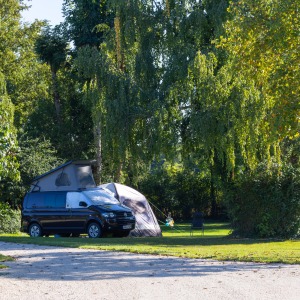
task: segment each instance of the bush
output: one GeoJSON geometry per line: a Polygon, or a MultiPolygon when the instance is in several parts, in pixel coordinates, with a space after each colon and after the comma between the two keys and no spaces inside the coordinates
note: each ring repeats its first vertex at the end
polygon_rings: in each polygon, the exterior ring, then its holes
{"type": "Polygon", "coordinates": [[[32,181],[35,177],[44,173],[62,164],[62,160],[57,156],[56,151],[48,140],[40,139],[30,139],[24,135],[19,141],[20,151],[18,154],[18,159],[20,163],[20,167],[19,169],[21,176],[21,181],[18,182],[10,180],[4,180],[0,181],[0,192],[1,196],[0,202],[9,203],[10,206],[15,208],[21,206],[22,201],[26,192],[29,188],[32,181]]]}
{"type": "Polygon", "coordinates": [[[162,215],[159,211],[155,211],[155,213],[159,219],[164,219],[168,212],[171,212],[173,217],[177,219],[186,220],[191,219],[192,215],[195,210],[203,212],[206,216],[209,213],[211,205],[210,192],[210,184],[209,179],[193,172],[194,171],[189,171],[177,166],[166,166],[154,171],[141,181],[138,188],[146,197],[149,201],[161,210],[166,215],[162,215]]]}
{"type": "Polygon", "coordinates": [[[16,210],[12,209],[9,205],[4,203],[0,203],[0,233],[16,233],[19,231],[20,227],[21,214],[20,210],[16,210]]]}
{"type": "Polygon", "coordinates": [[[231,219],[235,234],[242,236],[249,237],[255,236],[260,237],[271,237],[290,238],[298,235],[300,226],[300,181],[299,170],[290,167],[280,170],[275,165],[271,171],[267,170],[266,166],[261,166],[255,174],[246,176],[241,180],[232,184],[228,190],[226,201],[228,212],[231,219]]]}

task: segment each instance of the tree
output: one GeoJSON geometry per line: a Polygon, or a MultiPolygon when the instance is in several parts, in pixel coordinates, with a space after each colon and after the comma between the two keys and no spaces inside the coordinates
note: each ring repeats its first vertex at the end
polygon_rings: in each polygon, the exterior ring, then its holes
{"type": "Polygon", "coordinates": [[[299,64],[300,60],[299,19],[299,2],[294,0],[284,1],[280,0],[272,1],[261,0],[254,3],[252,1],[245,0],[237,2],[232,2],[230,8],[232,19],[225,25],[226,35],[220,41],[219,46],[225,49],[230,55],[233,61],[234,71],[238,76],[242,76],[247,80],[253,80],[256,87],[260,92],[265,101],[263,106],[266,110],[264,134],[269,136],[269,143],[281,140],[288,136],[293,139],[299,135],[299,112],[300,108],[299,101],[299,83],[300,73],[299,64]]]}
{"type": "MultiPolygon", "coordinates": [[[[210,189],[213,215],[217,215],[217,197],[220,178],[220,171],[224,173],[221,158],[219,159],[220,163],[213,157],[214,147],[218,142],[219,136],[214,135],[212,124],[216,121],[215,116],[208,113],[206,118],[198,113],[202,101],[213,107],[214,95],[206,98],[208,93],[214,93],[209,81],[200,86],[195,77],[207,76],[206,67],[200,68],[194,73],[194,67],[199,58],[200,53],[204,59],[214,48],[212,42],[222,31],[222,22],[226,20],[228,1],[220,1],[167,1],[165,6],[164,31],[162,42],[164,46],[162,53],[163,74],[160,87],[165,106],[166,120],[164,127],[169,136],[165,135],[171,146],[165,153],[169,156],[180,156],[188,171],[190,164],[199,168],[205,167],[207,172],[210,176],[210,189]],[[211,130],[206,132],[200,125],[204,125],[211,130]]],[[[207,57],[208,63],[214,65],[213,69],[217,67],[216,62],[207,57]]],[[[218,64],[218,69],[222,64],[221,60],[218,64]]],[[[220,137],[224,138],[221,132],[220,137]]]]}
{"type": "Polygon", "coordinates": [[[21,6],[20,6],[18,1],[13,1],[9,2],[4,1],[0,1],[0,15],[1,19],[0,26],[0,53],[1,51],[0,60],[0,181],[8,180],[18,180],[19,178],[18,165],[16,155],[18,150],[16,138],[16,130],[14,126],[14,106],[7,92],[9,83],[7,75],[9,74],[10,64],[16,66],[15,62],[17,55],[16,39],[20,32],[19,22],[21,6]],[[11,28],[11,30],[7,30],[7,28],[11,28]]]}
{"type": "Polygon", "coordinates": [[[30,184],[34,178],[45,173],[63,163],[63,161],[57,156],[57,152],[48,140],[43,140],[42,138],[30,139],[26,136],[22,136],[20,140],[20,147],[19,160],[23,162],[20,168],[22,180],[22,187],[28,189],[30,184]]]}
{"type": "Polygon", "coordinates": [[[101,158],[102,145],[101,142],[102,137],[99,114],[98,115],[95,110],[99,110],[93,98],[95,93],[93,90],[95,74],[95,68],[100,67],[103,67],[98,65],[98,53],[97,49],[103,41],[105,32],[111,27],[113,26],[113,19],[112,12],[108,9],[106,0],[86,1],[88,0],[66,0],[63,5],[63,9],[66,21],[65,26],[70,37],[70,38],[74,43],[75,48],[72,54],[73,57],[77,57],[77,61],[82,61],[84,66],[83,69],[84,77],[80,71],[78,78],[78,88],[81,90],[86,91],[85,96],[86,95],[85,99],[82,103],[90,113],[91,118],[94,124],[94,145],[95,155],[97,159],[96,176],[96,181],[100,182],[100,176],[102,163],[101,158]]]}
{"type": "MultiPolygon", "coordinates": [[[[225,25],[225,33],[216,44],[219,49],[226,52],[228,58],[225,67],[232,79],[228,82],[230,87],[229,91],[234,91],[231,103],[238,115],[230,114],[234,116],[240,127],[232,131],[235,168],[241,175],[228,183],[226,201],[233,226],[236,232],[243,235],[274,236],[291,237],[299,232],[299,166],[294,152],[299,142],[299,87],[297,83],[299,79],[299,65],[300,59],[299,50],[299,19],[298,15],[299,5],[296,1],[267,1],[263,0],[255,2],[245,0],[231,2],[229,10],[231,16],[225,25]]],[[[223,69],[215,68],[214,74],[218,74],[223,69]]],[[[228,124],[232,125],[230,117],[228,124]]]]}
{"type": "Polygon", "coordinates": [[[13,105],[8,97],[5,92],[3,85],[4,81],[3,76],[0,72],[0,181],[7,180],[7,179],[14,180],[19,180],[18,163],[16,157],[18,149],[16,137],[16,131],[13,123],[14,109],[13,105]]]}
{"type": "Polygon", "coordinates": [[[113,16],[112,11],[108,9],[107,0],[65,0],[63,4],[63,11],[65,18],[65,24],[67,28],[68,34],[73,42],[74,42],[74,46],[78,49],[84,46],[88,45],[92,47],[99,47],[104,39],[103,31],[100,29],[99,31],[99,24],[105,24],[110,27],[113,27],[113,16]]]}
{"type": "Polygon", "coordinates": [[[59,92],[58,90],[57,73],[59,69],[66,60],[67,52],[67,47],[68,43],[66,38],[64,37],[61,26],[56,26],[52,29],[48,25],[39,37],[36,42],[36,50],[41,60],[49,65],[50,67],[52,79],[52,91],[53,99],[55,107],[58,125],[61,123],[61,102],[59,92]]]}
{"type": "Polygon", "coordinates": [[[12,0],[14,1],[0,1],[0,13],[1,17],[0,32],[0,68],[5,78],[5,85],[6,91],[15,107],[15,115],[14,122],[17,128],[21,128],[27,120],[31,112],[34,110],[38,100],[47,96],[47,89],[48,79],[45,66],[41,65],[38,60],[34,51],[34,43],[36,38],[40,31],[43,22],[37,21],[31,24],[21,23],[21,11],[28,8],[20,1],[12,0]]]}
{"type": "Polygon", "coordinates": [[[191,120],[188,108],[192,104],[189,95],[191,86],[188,85],[186,79],[191,65],[200,48],[207,52],[211,46],[210,42],[220,30],[217,20],[225,19],[226,1],[218,1],[214,7],[211,1],[168,1],[162,4],[155,1],[132,1],[124,2],[110,0],[107,7],[115,16],[113,29],[102,24],[101,29],[106,28],[106,34],[100,47],[100,52],[97,48],[86,47],[79,50],[76,62],[79,68],[81,76],[86,79],[86,94],[92,109],[98,150],[98,157],[104,157],[112,178],[120,179],[120,170],[132,173],[129,169],[141,161],[146,165],[162,153],[171,159],[178,156],[181,142],[185,137],[180,136],[181,124],[191,120]]]}
{"type": "MultiPolygon", "coordinates": [[[[153,95],[157,95],[157,78],[151,52],[152,43],[155,38],[155,33],[152,29],[154,18],[147,10],[150,5],[139,2],[124,3],[109,1],[109,7],[116,16],[114,22],[115,28],[110,29],[109,24],[102,24],[101,28],[106,28],[106,39],[101,45],[99,50],[92,47],[82,47],[78,52],[77,62],[82,78],[86,78],[86,93],[88,102],[91,107],[95,130],[95,140],[97,144],[97,154],[99,165],[101,164],[102,156],[106,159],[105,165],[111,177],[119,180],[125,166],[139,165],[132,162],[140,160],[142,154],[144,160],[151,150],[146,144],[146,135],[154,138],[156,131],[150,123],[157,121],[158,114],[154,113],[157,108],[158,101],[153,101],[153,95]],[[144,51],[143,55],[138,55],[138,51],[144,51]],[[152,132],[147,135],[148,128],[152,132]],[[152,87],[146,86],[147,81],[152,87]],[[143,31],[146,26],[149,30],[143,31]]],[[[153,151],[154,142],[151,146],[153,151]]]]}

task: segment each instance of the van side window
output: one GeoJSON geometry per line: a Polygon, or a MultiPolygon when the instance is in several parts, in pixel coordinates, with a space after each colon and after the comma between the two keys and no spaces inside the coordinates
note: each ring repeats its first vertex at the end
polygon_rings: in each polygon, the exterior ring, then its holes
{"type": "Polygon", "coordinates": [[[65,208],[66,204],[66,193],[64,192],[48,192],[50,193],[44,192],[39,192],[35,193],[32,193],[28,194],[26,207],[29,208],[65,208]]]}
{"type": "Polygon", "coordinates": [[[77,192],[68,192],[66,198],[66,207],[69,208],[82,208],[85,207],[80,205],[79,206],[80,202],[85,202],[89,207],[88,200],[83,193],[77,192]]]}
{"type": "Polygon", "coordinates": [[[51,193],[45,193],[45,197],[44,206],[46,208],[53,208],[55,203],[55,194],[51,193]]]}
{"type": "Polygon", "coordinates": [[[55,199],[55,207],[58,208],[65,208],[66,206],[66,193],[57,193],[55,199]]]}
{"type": "Polygon", "coordinates": [[[44,198],[44,194],[40,193],[29,193],[27,197],[27,201],[26,208],[38,208],[45,207],[44,198]]]}
{"type": "Polygon", "coordinates": [[[49,208],[65,208],[66,202],[66,193],[62,192],[48,192],[50,193],[45,193],[45,200],[44,207],[49,208]]]}

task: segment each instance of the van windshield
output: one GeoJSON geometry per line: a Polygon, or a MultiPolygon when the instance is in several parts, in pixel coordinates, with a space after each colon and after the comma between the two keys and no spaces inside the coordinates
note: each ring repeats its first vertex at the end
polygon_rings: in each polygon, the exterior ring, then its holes
{"type": "Polygon", "coordinates": [[[83,192],[91,201],[93,205],[99,205],[116,204],[120,204],[118,200],[117,199],[113,197],[113,195],[108,193],[103,190],[91,190],[89,191],[85,191],[83,192]]]}

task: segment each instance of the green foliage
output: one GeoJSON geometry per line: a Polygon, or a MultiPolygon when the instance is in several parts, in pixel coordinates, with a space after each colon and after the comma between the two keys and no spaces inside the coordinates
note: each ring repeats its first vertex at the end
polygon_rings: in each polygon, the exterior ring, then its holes
{"type": "Polygon", "coordinates": [[[245,174],[243,178],[231,184],[228,188],[226,199],[227,208],[236,234],[242,236],[275,237],[291,238],[299,235],[300,231],[300,174],[299,169],[296,169],[291,166],[280,168],[275,163],[271,168],[265,164],[260,164],[253,174],[245,174]]]}
{"type": "MultiPolygon", "coordinates": [[[[275,236],[290,237],[299,233],[299,165],[297,165],[297,154],[290,147],[286,148],[287,144],[297,145],[297,139],[299,135],[299,87],[297,83],[299,79],[299,36],[298,32],[299,20],[297,13],[298,1],[285,1],[279,0],[273,1],[261,0],[256,2],[245,0],[240,1],[232,1],[229,8],[230,16],[225,25],[225,34],[216,45],[226,51],[228,58],[224,66],[229,70],[232,77],[237,84],[233,84],[234,92],[230,98],[229,105],[234,105],[234,110],[238,115],[232,111],[229,115],[228,124],[232,124],[232,115],[236,121],[237,130],[233,130],[232,135],[234,142],[231,146],[235,168],[236,181],[232,185],[227,196],[227,205],[235,227],[238,233],[242,235],[275,236]],[[290,162],[285,158],[289,156],[290,162]]],[[[221,124],[226,124],[224,119],[221,124]]]]}
{"type": "Polygon", "coordinates": [[[29,115],[34,108],[37,101],[47,95],[47,91],[48,79],[45,71],[45,67],[39,63],[34,52],[34,44],[43,22],[35,22],[32,24],[21,24],[21,11],[27,7],[17,0],[7,1],[0,0],[0,15],[1,19],[0,28],[0,70],[3,74],[5,79],[5,87],[7,93],[15,107],[15,124],[19,129],[26,121],[29,115]]]}
{"type": "Polygon", "coordinates": [[[0,233],[15,233],[19,232],[21,221],[21,214],[20,210],[14,210],[7,204],[0,202],[0,233]]]}
{"type": "Polygon", "coordinates": [[[160,106],[157,98],[158,80],[153,62],[153,56],[151,51],[152,43],[155,38],[155,34],[152,29],[154,18],[146,12],[147,5],[141,6],[139,2],[119,3],[116,7],[112,6],[118,13],[114,23],[119,25],[108,33],[105,42],[101,44],[100,51],[91,47],[83,47],[79,50],[76,62],[80,72],[86,81],[85,88],[86,102],[90,107],[93,120],[98,162],[107,169],[103,171],[119,182],[124,167],[128,166],[131,170],[125,170],[132,173],[135,164],[141,160],[146,164],[157,154],[160,146],[159,133],[162,129],[161,116],[159,110],[160,106]],[[145,25],[149,30],[144,31],[145,25]],[[138,26],[133,25],[137,22],[138,26]]]}
{"type": "Polygon", "coordinates": [[[243,76],[248,80],[253,80],[256,86],[261,92],[264,102],[262,109],[267,108],[267,113],[265,119],[266,129],[269,133],[271,139],[281,140],[286,136],[293,138],[299,136],[299,113],[300,109],[299,94],[300,90],[298,85],[300,73],[299,64],[300,59],[299,26],[299,2],[292,0],[274,0],[274,1],[262,0],[256,1],[246,0],[240,1],[232,1],[229,10],[232,18],[225,24],[226,36],[221,38],[220,46],[228,52],[233,60],[235,72],[238,77],[243,76]]]}
{"type": "Polygon", "coordinates": [[[41,60],[49,65],[53,73],[56,73],[64,62],[65,62],[67,53],[67,49],[68,43],[66,38],[63,33],[62,27],[58,25],[53,28],[46,26],[43,30],[41,34],[36,41],[35,49],[41,60]]]}
{"type": "MultiPolygon", "coordinates": [[[[13,122],[14,109],[13,105],[10,100],[5,93],[5,90],[0,91],[0,181],[7,179],[18,180],[19,176],[18,168],[18,164],[16,158],[17,153],[18,149],[16,138],[16,131],[13,122]]],[[[0,74],[0,89],[2,84],[1,79],[1,71],[0,74]]]]}
{"type": "Polygon", "coordinates": [[[86,45],[99,47],[100,44],[103,40],[103,31],[100,29],[99,31],[99,24],[107,24],[109,29],[113,24],[113,15],[111,11],[107,7],[107,0],[65,0],[63,4],[63,11],[65,18],[68,35],[74,43],[77,48],[79,48],[86,45]]]}
{"type": "Polygon", "coordinates": [[[20,140],[20,150],[17,156],[19,164],[20,178],[19,182],[11,180],[2,180],[0,183],[1,197],[0,202],[9,203],[13,207],[21,207],[24,196],[34,178],[41,174],[45,173],[61,164],[63,162],[57,155],[57,153],[49,141],[42,138],[31,139],[23,136],[20,140]]]}
{"type": "Polygon", "coordinates": [[[93,156],[93,126],[89,107],[85,105],[82,99],[82,93],[78,82],[78,78],[73,68],[66,68],[59,71],[57,75],[58,90],[60,97],[61,111],[60,109],[61,123],[57,124],[57,119],[53,102],[49,97],[41,99],[36,105],[34,110],[31,114],[24,127],[24,134],[30,139],[44,139],[49,141],[52,146],[57,152],[57,156],[65,161],[67,160],[83,158],[89,158],[93,156]]]}
{"type": "Polygon", "coordinates": [[[31,139],[24,137],[20,140],[20,146],[21,150],[19,156],[21,177],[22,179],[22,184],[28,187],[28,186],[34,178],[40,175],[45,173],[63,163],[63,162],[57,155],[57,151],[53,147],[49,141],[41,138],[31,139]]]}
{"type": "MultiPolygon", "coordinates": [[[[139,190],[146,195],[147,199],[161,210],[166,216],[170,211],[175,218],[187,220],[192,218],[193,211],[201,211],[207,215],[209,215],[211,211],[210,192],[210,179],[202,174],[198,171],[190,171],[178,165],[170,165],[162,161],[152,168],[151,172],[142,179],[139,184],[139,190]]],[[[160,219],[164,220],[165,216],[158,211],[154,211],[160,219]]]]}

